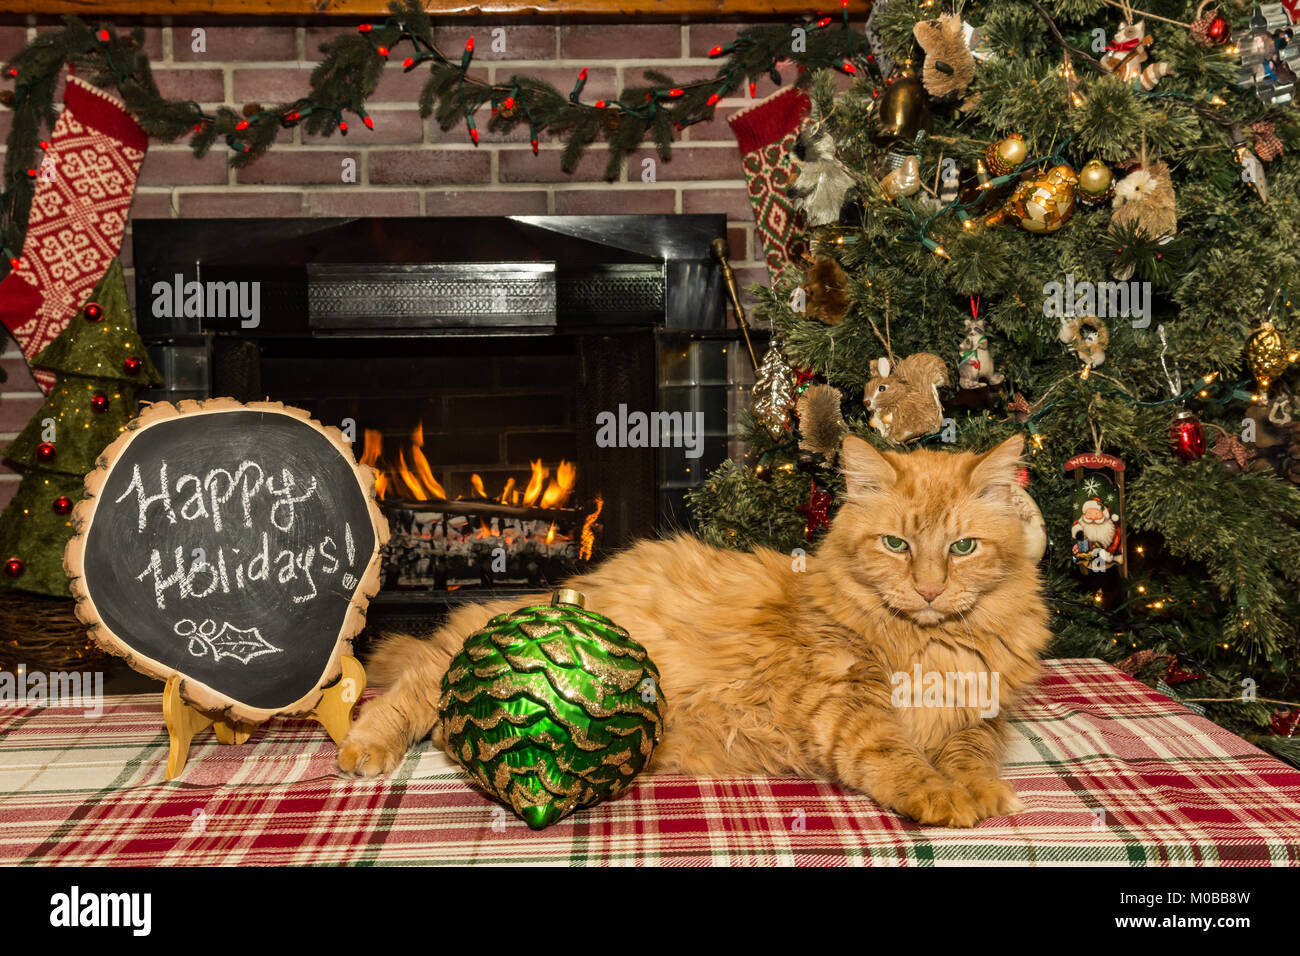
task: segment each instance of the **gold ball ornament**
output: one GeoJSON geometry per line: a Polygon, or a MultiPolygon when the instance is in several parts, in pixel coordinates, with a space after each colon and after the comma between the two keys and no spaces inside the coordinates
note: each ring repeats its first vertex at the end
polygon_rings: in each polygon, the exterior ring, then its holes
{"type": "Polygon", "coordinates": [[[872,137],[878,145],[887,146],[900,142],[909,143],[914,141],[918,132],[924,130],[928,133],[932,127],[932,118],[928,98],[920,78],[916,75],[910,60],[904,62],[894,76],[890,78],[883,93],[877,102],[876,111],[877,127],[872,137]]]}
{"type": "Polygon", "coordinates": [[[987,225],[997,225],[1013,220],[1026,230],[1035,233],[1051,233],[1060,229],[1070,217],[1074,209],[1078,178],[1072,167],[1062,163],[1038,178],[1022,181],[1005,204],[986,218],[987,225]]]}
{"type": "Polygon", "coordinates": [[[1091,159],[1078,173],[1078,198],[1087,205],[1098,205],[1110,201],[1114,194],[1114,179],[1112,171],[1098,159],[1091,159]]]}
{"type": "Polygon", "coordinates": [[[1271,321],[1266,320],[1247,339],[1247,363],[1252,375],[1256,380],[1261,390],[1267,391],[1272,381],[1279,377],[1289,366],[1289,350],[1284,338],[1271,321]]]}
{"type": "Polygon", "coordinates": [[[1021,133],[1012,133],[988,147],[984,156],[986,168],[995,176],[1006,175],[1024,163],[1027,157],[1027,146],[1021,133]]]}

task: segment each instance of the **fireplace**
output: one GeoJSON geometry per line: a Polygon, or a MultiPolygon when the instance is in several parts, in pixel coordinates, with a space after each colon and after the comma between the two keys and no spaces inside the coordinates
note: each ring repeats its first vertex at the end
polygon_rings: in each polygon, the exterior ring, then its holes
{"type": "Polygon", "coordinates": [[[548,587],[637,538],[690,525],[682,498],[712,467],[739,450],[733,424],[751,378],[748,354],[725,320],[723,283],[709,243],[725,235],[724,216],[641,216],[211,220],[137,220],[133,231],[138,325],[166,382],[147,399],[177,400],[229,395],[238,399],[283,401],[345,431],[358,458],[378,468],[381,506],[393,532],[375,612],[418,609],[548,587]]]}

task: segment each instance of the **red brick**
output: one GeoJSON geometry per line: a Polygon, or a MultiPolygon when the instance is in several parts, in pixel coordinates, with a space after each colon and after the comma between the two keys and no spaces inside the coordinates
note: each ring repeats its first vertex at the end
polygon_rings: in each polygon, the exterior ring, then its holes
{"type": "Polygon", "coordinates": [[[344,159],[354,160],[357,183],[362,179],[362,157],[359,151],[276,149],[268,152],[252,163],[236,172],[237,181],[241,184],[344,184],[341,178],[344,159]]]}
{"type": "Polygon", "coordinates": [[[458,22],[435,27],[435,41],[440,49],[449,56],[463,49],[469,36],[475,39],[474,63],[483,60],[550,60],[556,57],[556,31],[554,26],[528,25],[512,25],[493,23],[466,24],[458,22]],[[495,40],[493,29],[504,29],[505,50],[499,52],[492,50],[495,40]]]}
{"type": "Polygon", "coordinates": [[[139,186],[162,185],[225,184],[228,178],[227,157],[221,152],[213,151],[198,160],[186,149],[165,149],[154,147],[147,152],[140,171],[139,186]]]}
{"type": "MultiPolygon", "coordinates": [[[[4,383],[0,383],[0,396],[5,392],[33,392],[38,388],[26,363],[25,359],[20,355],[0,360],[0,363],[8,377],[4,383]]],[[[16,348],[15,344],[6,336],[4,346],[16,348]]]]}
{"type": "Polygon", "coordinates": [[[378,109],[368,112],[374,123],[374,129],[366,127],[357,117],[345,114],[349,129],[345,135],[336,130],[331,136],[309,135],[303,130],[302,141],[304,145],[319,146],[327,145],[339,149],[351,149],[380,144],[418,144],[424,142],[424,120],[417,109],[413,107],[408,109],[378,109]]]}
{"type": "Polygon", "coordinates": [[[643,75],[647,70],[665,74],[678,84],[684,86],[692,83],[714,79],[718,69],[716,65],[685,65],[678,62],[667,62],[658,64],[627,66],[623,68],[623,80],[625,85],[645,85],[652,82],[643,75]]]}
{"type": "MultiPolygon", "coordinates": [[[[550,84],[562,94],[567,97],[576,83],[580,68],[560,68],[542,67],[534,68],[530,66],[519,70],[496,69],[494,83],[505,84],[509,79],[512,73],[517,72],[550,84]]],[[[588,68],[588,79],[581,94],[582,103],[592,104],[599,99],[614,100],[619,92],[616,71],[612,68],[588,68]]]]}
{"type": "Polygon", "coordinates": [[[312,26],[307,28],[305,32],[305,53],[308,60],[317,61],[323,57],[318,47],[338,36],[349,33],[355,33],[358,25],[363,22],[374,22],[370,20],[341,21],[331,18],[333,22],[326,26],[312,26]]]}
{"type": "MultiPolygon", "coordinates": [[[[293,61],[297,59],[296,30],[291,26],[242,25],[238,26],[215,26],[205,23],[173,24],[173,60],[218,62],[233,61],[269,61],[282,60],[293,61]],[[197,26],[205,31],[205,52],[197,53],[192,51],[193,41],[192,32],[197,26]]],[[[315,55],[309,55],[309,59],[316,60],[315,55]]]]}
{"type": "Polygon", "coordinates": [[[16,389],[9,389],[9,383],[6,383],[7,392],[0,397],[0,433],[21,431],[44,403],[42,397],[15,397],[16,389]]]}
{"type": "Polygon", "coordinates": [[[603,180],[605,168],[609,157],[607,150],[593,146],[588,148],[581,157],[573,173],[565,173],[561,168],[562,149],[544,149],[535,157],[530,149],[499,151],[498,180],[503,183],[518,182],[571,182],[603,180]]]}
{"type": "Polygon", "coordinates": [[[6,141],[12,128],[12,111],[7,110],[0,110],[0,146],[6,141]]]}
{"type": "Polygon", "coordinates": [[[673,148],[670,160],[662,159],[655,150],[636,150],[629,154],[627,161],[628,179],[642,182],[644,158],[653,158],[655,162],[655,173],[658,182],[682,182],[686,181],[744,179],[744,174],[739,155],[734,148],[722,147],[679,146],[673,148]]]}
{"type": "Polygon", "coordinates": [[[690,143],[705,142],[727,143],[734,146],[736,142],[735,134],[729,122],[730,117],[741,111],[743,106],[728,106],[724,100],[715,110],[713,117],[688,127],[682,133],[682,140],[690,143]]]}
{"type": "Polygon", "coordinates": [[[751,227],[743,224],[729,223],[727,227],[727,236],[729,249],[728,257],[738,262],[750,261],[750,237],[753,231],[751,227]]]}
{"type": "Polygon", "coordinates": [[[625,59],[631,57],[642,59],[680,57],[682,48],[682,27],[673,24],[657,25],[604,25],[587,24],[560,27],[561,57],[567,59],[625,59]]]}
{"type": "Polygon", "coordinates": [[[267,217],[286,217],[302,215],[302,198],[300,192],[266,192],[246,190],[234,190],[223,192],[188,192],[180,194],[178,207],[180,218],[267,217]]]}
{"type": "Polygon", "coordinates": [[[374,190],[342,187],[338,189],[308,192],[309,216],[416,216],[420,214],[420,195],[418,191],[374,190]]]}
{"type": "Polygon", "coordinates": [[[391,62],[383,72],[375,91],[368,102],[412,105],[417,103],[423,89],[429,79],[428,67],[415,68],[407,73],[401,66],[399,61],[391,62]]]}
{"type": "Polygon", "coordinates": [[[293,67],[256,68],[243,67],[233,69],[233,96],[236,105],[241,106],[252,101],[265,106],[292,101],[307,95],[310,89],[311,67],[298,68],[293,67]]]}
{"type": "Polygon", "coordinates": [[[441,184],[486,183],[490,178],[490,155],[487,150],[459,149],[373,152],[369,158],[369,181],[373,184],[441,184]]]}
{"type": "MultiPolygon", "coordinates": [[[[479,134],[480,143],[488,144],[499,143],[529,143],[530,126],[525,122],[520,123],[508,132],[491,130],[490,125],[492,117],[490,108],[486,106],[475,112],[475,121],[479,134]]],[[[464,145],[472,142],[467,125],[462,117],[458,117],[456,122],[449,129],[443,130],[435,118],[430,118],[429,141],[435,144],[464,145]]]]}
{"type": "Polygon", "coordinates": [[[566,190],[555,190],[555,213],[561,215],[635,214],[670,214],[675,211],[676,191],[669,189],[615,187],[612,183],[605,188],[566,190]]]}
{"type": "MultiPolygon", "coordinates": [[[[789,18],[774,18],[770,20],[745,23],[694,23],[689,26],[689,56],[693,58],[707,57],[709,50],[716,46],[733,42],[742,31],[753,26],[768,25],[787,22],[789,18]]],[[[726,60],[726,56],[720,56],[714,61],[720,64],[726,60]]]]}
{"type": "Polygon", "coordinates": [[[202,103],[217,102],[224,102],[225,98],[223,72],[218,69],[157,69],[152,73],[163,97],[173,99],[191,99],[202,103]]]}
{"type": "Polygon", "coordinates": [[[139,219],[172,218],[172,196],[170,191],[151,192],[138,190],[135,194],[131,207],[130,214],[132,220],[139,219]]]}
{"type": "Polygon", "coordinates": [[[6,26],[0,27],[0,60],[8,60],[21,50],[27,43],[27,28],[23,26],[6,26]]]}
{"type": "Polygon", "coordinates": [[[682,211],[687,214],[710,213],[725,213],[730,221],[753,222],[753,208],[746,189],[742,187],[721,189],[709,187],[710,188],[686,188],[682,190],[682,211]]]}
{"type": "Polygon", "coordinates": [[[426,215],[433,216],[545,215],[547,211],[547,193],[543,191],[521,190],[507,190],[494,188],[485,190],[430,190],[425,193],[426,215]]]}

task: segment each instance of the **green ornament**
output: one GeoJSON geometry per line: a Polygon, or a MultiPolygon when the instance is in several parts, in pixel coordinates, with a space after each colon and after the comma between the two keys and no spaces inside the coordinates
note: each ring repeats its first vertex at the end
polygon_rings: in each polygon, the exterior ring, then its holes
{"type": "Polygon", "coordinates": [[[494,617],[485,627],[468,638],[443,679],[439,708],[448,752],[485,788],[534,829],[542,829],[581,808],[623,791],[647,764],[663,732],[663,702],[658,671],[645,650],[611,620],[583,608],[585,597],[577,591],[560,589],[550,604],[527,607],[494,617]]]}

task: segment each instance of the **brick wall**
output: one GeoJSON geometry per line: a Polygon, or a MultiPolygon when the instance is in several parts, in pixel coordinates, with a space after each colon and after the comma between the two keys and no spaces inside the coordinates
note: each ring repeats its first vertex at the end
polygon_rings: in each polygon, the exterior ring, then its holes
{"type": "MultiPolygon", "coordinates": [[[[230,170],[223,147],[196,161],[184,144],[151,143],[132,208],[132,217],[156,218],[385,215],[418,216],[640,213],[726,213],[733,264],[743,287],[766,280],[736,145],[726,118],[751,102],[746,97],[721,101],[715,119],[683,130],[668,163],[648,149],[631,154],[615,183],[602,180],[607,158],[601,144],[594,144],[572,176],[560,171],[561,142],[544,139],[539,157],[532,154],[525,128],[505,137],[487,131],[487,109],[477,118],[482,145],[471,145],[463,125],[443,132],[432,118],[422,120],[415,105],[425,72],[404,73],[395,54],[369,106],[376,129],[351,121],[348,136],[309,137],[301,129],[285,130],[270,153],[244,170],[230,170]],[[356,183],[343,182],[344,160],[355,161],[356,183]],[[653,182],[645,164],[653,158],[653,182]]],[[[647,69],[659,69],[682,83],[710,76],[717,70],[706,51],[734,37],[743,24],[721,23],[617,25],[453,20],[438,29],[438,44],[447,52],[461,49],[470,35],[476,36],[475,74],[496,82],[516,73],[545,78],[567,93],[583,66],[590,70],[584,100],[608,99],[647,69]]],[[[146,45],[163,95],[196,100],[207,107],[255,102],[269,106],[304,94],[320,43],[341,31],[355,30],[356,21],[211,23],[165,20],[146,23],[146,45]],[[200,30],[205,50],[195,50],[200,30]]],[[[13,438],[43,401],[11,339],[0,358],[10,378],[0,386],[0,448],[13,438]]],[[[52,18],[0,18],[0,60],[13,54],[40,31],[56,25],[52,18]]],[[[0,465],[0,508],[12,497],[19,477],[0,465]]],[[[10,116],[0,107],[0,138],[8,136],[10,116]]],[[[756,92],[761,99],[776,88],[766,77],[756,92]]],[[[121,253],[129,269],[131,248],[129,231],[121,253]]]]}

